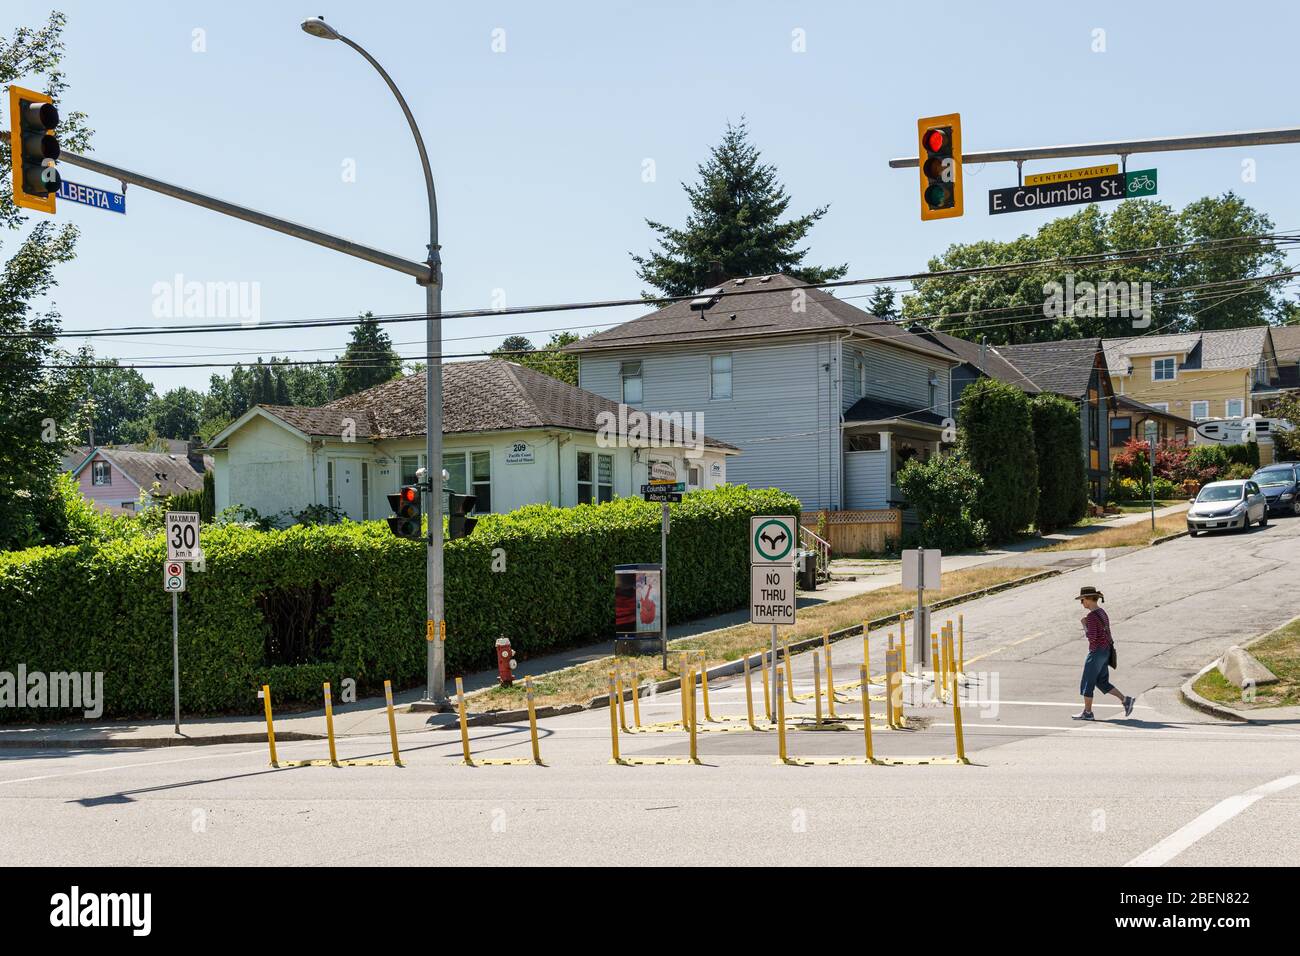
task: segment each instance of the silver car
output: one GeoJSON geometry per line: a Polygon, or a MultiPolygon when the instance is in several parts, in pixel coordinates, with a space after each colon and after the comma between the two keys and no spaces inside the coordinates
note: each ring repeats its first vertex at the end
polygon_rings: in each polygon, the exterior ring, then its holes
{"type": "Polygon", "coordinates": [[[1243,529],[1257,521],[1261,528],[1268,525],[1268,512],[1267,499],[1261,492],[1259,485],[1253,480],[1213,481],[1202,488],[1187,512],[1187,525],[1190,536],[1195,536],[1202,531],[1224,529],[1243,529]]]}

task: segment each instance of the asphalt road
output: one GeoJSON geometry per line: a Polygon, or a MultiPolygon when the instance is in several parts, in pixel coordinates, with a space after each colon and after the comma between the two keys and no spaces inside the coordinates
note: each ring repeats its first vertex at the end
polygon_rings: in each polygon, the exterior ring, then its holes
{"type": "MultiPolygon", "coordinates": [[[[1291,567],[1300,557],[1300,520],[1275,520],[1269,528],[1238,535],[1181,540],[1112,558],[1099,554],[1094,565],[941,613],[964,615],[969,686],[962,712],[969,766],[778,766],[774,733],[700,733],[701,766],[611,766],[608,713],[596,710],[540,722],[545,766],[462,767],[458,734],[441,730],[404,736],[405,767],[270,769],[263,746],[81,752],[0,752],[0,864],[479,864],[786,863],[1295,865],[1300,851],[1300,724],[1253,726],[1219,723],[1182,706],[1173,689],[1227,644],[1267,631],[1300,613],[1291,567]],[[1099,699],[1097,724],[1070,721],[1079,708],[1078,673],[1085,650],[1075,595],[1084,583],[1105,591],[1122,665],[1112,680],[1140,700],[1131,720],[1099,699]]],[[[952,707],[911,706],[909,731],[874,730],[877,756],[952,754],[952,707]]],[[[862,756],[862,730],[789,733],[789,751],[798,756],[862,756]]],[[[472,748],[479,757],[527,756],[528,728],[510,725],[473,729],[472,748]]],[[[677,733],[623,735],[623,755],[685,755],[686,737],[677,733]]],[[[709,688],[713,717],[745,713],[743,683],[736,677],[709,688]]],[[[863,653],[859,638],[834,645],[835,682],[853,680],[863,653]]],[[[642,721],[671,720],[681,711],[675,694],[642,702],[642,721]]],[[[343,758],[385,755],[386,737],[341,740],[343,758]]],[[[282,760],[325,757],[323,742],[281,743],[282,760]]],[[[812,688],[811,654],[794,659],[796,693],[812,688]]],[[[882,670],[883,635],[872,634],[872,671],[882,670]]],[[[858,712],[855,694],[845,692],[839,710],[858,712]]]]}

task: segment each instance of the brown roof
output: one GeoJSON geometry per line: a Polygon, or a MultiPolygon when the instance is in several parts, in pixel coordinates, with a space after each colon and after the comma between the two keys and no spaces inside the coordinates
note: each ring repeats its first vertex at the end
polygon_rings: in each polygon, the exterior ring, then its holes
{"type": "Polygon", "coordinates": [[[726,280],[720,287],[723,291],[716,303],[706,310],[692,309],[689,300],[679,301],[611,329],[596,333],[566,347],[565,352],[584,352],[610,348],[625,348],[694,341],[803,332],[852,330],[910,349],[949,358],[945,350],[895,323],[877,317],[817,288],[806,288],[801,311],[792,307],[794,289],[804,287],[803,281],[781,273],[726,280]]]}
{"type": "Polygon", "coordinates": [[[986,348],[977,343],[962,339],[940,331],[926,328],[918,331],[921,336],[931,340],[987,376],[1013,385],[1030,394],[1037,394],[1040,390],[1036,384],[1000,353],[1001,346],[995,347],[990,345],[986,348]]]}
{"type": "Polygon", "coordinates": [[[1285,325],[1273,327],[1271,332],[1278,364],[1284,364],[1300,362],[1300,326],[1285,325]]]}
{"type": "MultiPolygon", "coordinates": [[[[444,435],[539,428],[558,428],[595,432],[601,429],[600,413],[611,413],[617,423],[619,404],[544,374],[504,360],[448,363],[443,366],[444,435]]],[[[306,434],[319,437],[340,436],[351,421],[357,440],[425,436],[425,374],[421,371],[336,400],[320,408],[289,406],[258,406],[306,434]]],[[[704,436],[707,446],[737,451],[736,446],[704,436]]],[[[686,438],[673,429],[675,442],[686,438]]]]}
{"type": "Polygon", "coordinates": [[[1100,338],[1080,339],[998,346],[999,352],[1035,383],[1041,391],[1082,399],[1087,395],[1098,353],[1103,346],[1100,338]]]}
{"type": "MultiPolygon", "coordinates": [[[[97,454],[109,461],[143,489],[152,492],[157,482],[159,494],[172,494],[203,489],[203,473],[197,470],[187,456],[164,453],[144,452],[100,447],[97,454]]],[[[206,467],[211,468],[212,458],[206,457],[204,461],[206,467]]]]}

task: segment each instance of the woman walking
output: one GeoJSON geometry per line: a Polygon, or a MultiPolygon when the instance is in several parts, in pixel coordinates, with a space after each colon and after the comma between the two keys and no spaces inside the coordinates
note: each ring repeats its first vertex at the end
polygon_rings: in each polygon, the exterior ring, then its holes
{"type": "Polygon", "coordinates": [[[1083,586],[1078,597],[1086,612],[1082,622],[1090,650],[1085,660],[1081,683],[1081,693],[1083,697],[1083,711],[1072,718],[1078,720],[1095,720],[1092,710],[1094,687],[1122,701],[1125,717],[1130,716],[1134,706],[1134,698],[1125,695],[1109,682],[1109,672],[1114,653],[1114,644],[1111,634],[1108,615],[1099,605],[1105,600],[1102,592],[1091,586],[1083,586]]]}

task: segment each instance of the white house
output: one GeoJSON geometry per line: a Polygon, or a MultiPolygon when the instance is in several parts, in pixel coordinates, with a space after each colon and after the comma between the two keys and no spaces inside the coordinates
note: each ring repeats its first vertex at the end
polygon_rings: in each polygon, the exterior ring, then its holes
{"type": "MultiPolygon", "coordinates": [[[[535,502],[567,506],[638,494],[653,463],[661,463],[655,473],[671,471],[693,491],[726,483],[728,458],[740,451],[691,429],[689,421],[647,420],[619,404],[514,363],[490,360],[444,365],[444,464],[450,491],[476,495],[476,512],[507,512],[535,502]]],[[[422,373],[398,379],[317,408],[255,405],[212,440],[216,510],[239,504],[288,521],[311,505],[327,505],[358,521],[388,517],[387,495],[414,481],[417,469],[425,465],[425,377],[422,373]]]]}

